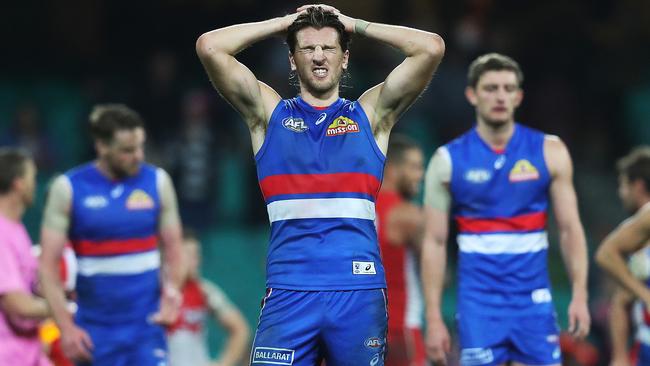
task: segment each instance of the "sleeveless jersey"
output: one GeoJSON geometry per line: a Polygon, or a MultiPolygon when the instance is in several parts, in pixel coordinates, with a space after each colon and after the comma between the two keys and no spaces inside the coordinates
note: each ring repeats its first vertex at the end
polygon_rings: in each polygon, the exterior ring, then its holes
{"type": "Polygon", "coordinates": [[[157,233],[160,204],[157,186],[157,168],[144,163],[137,175],[113,182],[99,172],[94,163],[88,163],[66,173],[72,188],[71,222],[69,237],[78,259],[77,269],[78,273],[76,288],[79,309],[76,317],[83,322],[111,324],[144,320],[158,309],[160,296],[159,272],[160,256],[157,246],[157,233]]]}
{"type": "Polygon", "coordinates": [[[516,123],[514,133],[504,151],[495,151],[482,140],[475,128],[445,146],[449,154],[452,169],[450,188],[453,201],[452,214],[458,229],[459,261],[458,266],[458,312],[489,315],[534,314],[553,311],[547,267],[547,251],[548,245],[546,229],[549,187],[551,180],[544,158],[544,134],[516,123]]]}
{"type": "Polygon", "coordinates": [[[267,207],[271,229],[267,260],[267,287],[291,290],[344,290],[385,288],[384,270],[380,258],[375,227],[375,200],[381,183],[385,158],[375,141],[366,115],[359,103],[341,99],[324,109],[315,109],[300,97],[281,101],[272,113],[264,143],[256,156],[258,179],[267,207]]]}
{"type": "Polygon", "coordinates": [[[401,196],[396,192],[381,190],[378,196],[376,208],[377,212],[377,224],[380,247],[386,275],[387,290],[389,298],[388,307],[389,316],[388,321],[388,329],[420,328],[423,304],[417,277],[416,262],[413,254],[405,243],[394,244],[389,241],[386,233],[389,214],[393,208],[404,202],[401,196]]]}

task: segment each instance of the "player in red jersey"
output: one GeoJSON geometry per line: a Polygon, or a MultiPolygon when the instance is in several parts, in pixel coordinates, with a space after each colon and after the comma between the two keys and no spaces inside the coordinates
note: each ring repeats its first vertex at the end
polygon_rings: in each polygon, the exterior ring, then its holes
{"type": "Polygon", "coordinates": [[[422,209],[410,201],[419,193],[424,172],[422,151],[416,143],[405,136],[396,135],[391,137],[389,144],[383,184],[377,200],[377,223],[380,246],[385,269],[389,300],[388,305],[388,348],[386,358],[386,366],[424,366],[426,362],[425,348],[421,331],[423,303],[416,268],[418,262],[415,257],[419,254],[419,245],[423,222],[422,209]]]}

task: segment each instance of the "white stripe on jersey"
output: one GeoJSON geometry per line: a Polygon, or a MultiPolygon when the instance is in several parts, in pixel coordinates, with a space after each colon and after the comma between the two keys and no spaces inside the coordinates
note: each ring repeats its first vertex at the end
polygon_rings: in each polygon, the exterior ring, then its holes
{"type": "Polygon", "coordinates": [[[493,254],[520,254],[537,252],[548,248],[547,231],[542,232],[526,233],[477,234],[462,234],[458,235],[457,239],[460,251],[466,253],[493,254]]]}
{"type": "Polygon", "coordinates": [[[153,250],[142,253],[104,257],[78,257],[78,273],[83,276],[104,275],[125,275],[136,274],[156,269],[160,267],[160,254],[158,250],[153,250]]]}
{"type": "Polygon", "coordinates": [[[375,220],[375,204],[369,200],[356,198],[321,198],[317,199],[297,199],[274,201],[267,205],[270,223],[283,220],[319,218],[351,218],[375,220]]]}

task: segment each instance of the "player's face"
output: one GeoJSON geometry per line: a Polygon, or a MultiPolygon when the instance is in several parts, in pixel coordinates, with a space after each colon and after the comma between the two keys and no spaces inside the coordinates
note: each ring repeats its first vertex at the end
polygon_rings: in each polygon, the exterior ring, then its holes
{"type": "Polygon", "coordinates": [[[515,72],[507,70],[500,70],[498,71],[488,71],[482,74],[477,83],[476,87],[468,87],[466,90],[466,96],[471,104],[475,107],[478,120],[493,126],[498,126],[514,122],[514,113],[516,109],[520,104],[523,97],[523,92],[519,86],[517,77],[515,72]]]}
{"type": "Polygon", "coordinates": [[[36,176],[37,170],[35,165],[32,160],[27,160],[25,163],[25,171],[23,176],[19,178],[17,187],[21,198],[23,203],[27,206],[29,206],[33,203],[34,199],[36,183],[36,176]]]}
{"type": "Polygon", "coordinates": [[[139,127],[134,129],[117,130],[114,134],[112,142],[105,147],[105,156],[108,167],[116,177],[125,177],[132,176],[138,173],[141,165],[144,159],[144,145],[146,138],[144,129],[139,127]]]}
{"type": "Polygon", "coordinates": [[[407,199],[412,199],[419,193],[424,173],[424,158],[420,149],[413,148],[405,151],[399,170],[398,190],[403,197],[407,199]]]}
{"type": "Polygon", "coordinates": [[[337,32],[334,28],[328,27],[317,29],[311,27],[307,27],[296,32],[296,46],[293,54],[289,55],[291,69],[297,71],[300,82],[301,90],[306,90],[311,93],[317,95],[325,94],[337,88],[343,71],[347,68],[349,53],[348,51],[343,52],[339,42],[339,36],[337,32]]]}

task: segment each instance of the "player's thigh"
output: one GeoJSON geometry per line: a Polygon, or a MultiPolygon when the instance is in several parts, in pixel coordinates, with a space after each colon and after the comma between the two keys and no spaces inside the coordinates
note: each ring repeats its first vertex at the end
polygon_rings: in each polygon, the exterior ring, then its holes
{"type": "Polygon", "coordinates": [[[522,317],[518,317],[516,323],[513,324],[513,330],[511,336],[511,341],[514,345],[514,349],[512,352],[512,360],[521,365],[560,365],[562,357],[559,340],[559,328],[556,317],[554,313],[548,313],[522,317]]]}
{"type": "Polygon", "coordinates": [[[460,364],[463,366],[486,366],[499,365],[507,362],[510,358],[508,339],[508,335],[511,324],[508,320],[501,317],[487,316],[465,313],[456,315],[457,326],[460,348],[460,364]]]}
{"type": "Polygon", "coordinates": [[[326,319],[323,330],[323,340],[325,347],[325,358],[328,366],[351,366],[366,365],[375,366],[384,365],[385,346],[387,326],[386,298],[384,289],[374,289],[372,290],[338,291],[329,292],[327,300],[327,306],[326,319]]]}
{"type": "Polygon", "coordinates": [[[296,291],[273,289],[269,289],[263,301],[259,322],[253,343],[251,355],[251,365],[281,365],[304,366],[317,366],[321,357],[319,342],[319,329],[323,314],[322,302],[317,292],[296,291]]]}

